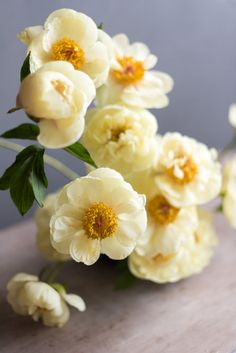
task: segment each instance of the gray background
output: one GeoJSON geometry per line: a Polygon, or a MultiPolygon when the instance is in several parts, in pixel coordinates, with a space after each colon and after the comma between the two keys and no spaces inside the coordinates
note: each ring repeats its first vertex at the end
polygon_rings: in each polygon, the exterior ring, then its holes
{"type": "MultiPolygon", "coordinates": [[[[6,111],[13,106],[19,83],[18,77],[25,50],[24,46],[16,40],[16,33],[30,25],[42,24],[49,13],[56,9],[63,7],[73,8],[90,16],[98,23],[103,22],[106,31],[112,35],[122,32],[126,33],[132,41],[138,40],[146,43],[159,58],[158,69],[170,73],[175,81],[175,87],[170,95],[171,103],[168,108],[154,111],[159,121],[160,132],[177,131],[194,137],[211,146],[220,148],[226,144],[231,137],[232,133],[227,121],[227,113],[229,104],[236,101],[236,0],[79,0],[53,0],[49,1],[29,0],[0,0],[0,50],[1,56],[0,75],[1,79],[0,110],[0,133],[17,125],[26,120],[23,113],[19,112],[7,117],[6,111]]],[[[0,192],[0,228],[20,221],[21,217],[11,202],[7,192],[0,192]]],[[[47,171],[50,184],[50,191],[55,190],[67,180],[49,167],[47,171]]],[[[0,149],[0,175],[13,160],[15,153],[0,149]]],[[[52,153],[59,157],[78,172],[83,173],[83,166],[64,152],[52,153]]]]}

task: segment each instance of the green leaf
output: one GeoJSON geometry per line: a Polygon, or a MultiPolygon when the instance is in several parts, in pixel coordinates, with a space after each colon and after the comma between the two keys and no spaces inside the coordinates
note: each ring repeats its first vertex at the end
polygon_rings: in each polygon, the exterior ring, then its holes
{"type": "Polygon", "coordinates": [[[24,61],[20,71],[20,81],[23,81],[25,77],[26,78],[30,73],[30,52],[29,52],[24,61]]]}
{"type": "Polygon", "coordinates": [[[24,215],[31,207],[35,199],[39,205],[42,206],[46,189],[48,184],[46,176],[44,170],[44,163],[43,161],[44,149],[37,146],[31,145],[26,148],[17,155],[14,163],[8,168],[0,179],[0,189],[5,190],[9,189],[10,191],[11,198],[21,214],[24,215]]]}
{"type": "Polygon", "coordinates": [[[5,138],[26,139],[33,140],[37,140],[37,137],[39,133],[39,128],[37,125],[28,123],[24,123],[26,124],[22,124],[17,127],[13,129],[9,130],[1,135],[1,137],[5,138]]]}
{"type": "Polygon", "coordinates": [[[63,149],[66,151],[83,161],[88,164],[89,164],[94,167],[97,168],[96,164],[95,163],[92,159],[89,153],[85,147],[81,144],[78,142],[77,142],[63,149]]]}
{"type": "Polygon", "coordinates": [[[224,212],[223,211],[223,205],[221,204],[215,208],[215,212],[220,213],[224,212]]]}
{"type": "Polygon", "coordinates": [[[10,109],[7,111],[7,114],[11,114],[17,111],[23,109],[20,107],[14,107],[10,109]]]}
{"type": "Polygon", "coordinates": [[[115,288],[117,290],[122,290],[130,288],[134,285],[137,280],[137,278],[133,276],[129,270],[128,266],[127,259],[118,262],[117,269],[119,273],[116,283],[115,288]]]}
{"type": "Polygon", "coordinates": [[[103,22],[101,22],[98,26],[97,24],[97,28],[103,30],[104,26],[103,28],[103,22]]]}

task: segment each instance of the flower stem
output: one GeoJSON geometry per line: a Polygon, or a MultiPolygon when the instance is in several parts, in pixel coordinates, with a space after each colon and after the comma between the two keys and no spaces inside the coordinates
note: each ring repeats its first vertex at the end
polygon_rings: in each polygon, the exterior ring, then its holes
{"type": "MultiPolygon", "coordinates": [[[[45,153],[44,158],[45,163],[52,167],[58,171],[66,177],[71,180],[73,180],[79,177],[79,175],[69,168],[64,164],[56,159],[46,154],[45,153]]],[[[4,139],[0,138],[0,146],[6,149],[15,151],[16,152],[21,152],[24,148],[24,147],[18,144],[8,141],[4,139]]]]}
{"type": "Polygon", "coordinates": [[[56,277],[65,263],[63,262],[57,262],[49,266],[43,267],[40,272],[39,276],[40,280],[49,284],[53,283],[56,277]]]}

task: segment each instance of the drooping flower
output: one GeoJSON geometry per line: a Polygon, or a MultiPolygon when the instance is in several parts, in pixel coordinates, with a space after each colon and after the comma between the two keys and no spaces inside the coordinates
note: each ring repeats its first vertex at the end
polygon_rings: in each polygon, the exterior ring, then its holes
{"type": "MultiPolygon", "coordinates": [[[[135,251],[129,256],[129,270],[137,277],[159,283],[175,282],[200,272],[208,265],[213,253],[214,248],[217,242],[210,215],[204,211],[200,210],[198,213],[199,221],[198,228],[194,232],[190,230],[188,235],[177,252],[167,254],[157,253],[153,256],[149,257],[140,255],[135,251]]],[[[188,222],[186,222],[186,227],[188,227],[188,222]]]]}
{"type": "Polygon", "coordinates": [[[182,135],[178,133],[167,133],[162,139],[158,161],[155,167],[156,176],[155,181],[158,188],[169,202],[176,207],[180,207],[203,204],[211,200],[219,194],[221,187],[221,169],[220,164],[216,161],[217,153],[214,149],[209,150],[206,145],[202,144],[191,138],[182,135]]]}
{"type": "Polygon", "coordinates": [[[229,222],[233,228],[236,228],[236,156],[235,156],[228,161],[227,161],[224,167],[223,172],[222,195],[223,193],[223,212],[229,222]]]}
{"type": "Polygon", "coordinates": [[[146,224],[145,197],[135,192],[129,183],[124,181],[123,177],[119,173],[107,168],[102,168],[94,170],[86,176],[75,180],[69,184],[65,186],[59,194],[56,204],[55,213],[51,219],[51,240],[53,245],[57,251],[63,254],[69,254],[76,261],[91,265],[97,261],[101,253],[105,254],[110,258],[118,260],[126,258],[132,252],[136,245],[138,237],[146,230],[146,224]]]}
{"type": "Polygon", "coordinates": [[[39,120],[40,133],[37,140],[44,146],[48,148],[58,148],[65,147],[77,141],[83,133],[84,127],[84,117],[89,106],[95,96],[95,88],[93,83],[89,76],[82,72],[75,70],[71,64],[63,61],[59,61],[46,64],[34,73],[29,75],[22,81],[19,92],[18,99],[19,106],[23,107],[27,114],[39,120]]]}
{"type": "Polygon", "coordinates": [[[61,327],[68,321],[70,314],[68,306],[66,303],[76,308],[80,311],[84,311],[86,308],[85,304],[82,298],[74,294],[67,294],[62,288],[59,292],[47,283],[39,281],[38,277],[36,276],[24,273],[18,273],[8,282],[7,287],[8,292],[7,299],[13,310],[20,315],[31,316],[35,322],[41,319],[44,325],[49,326],[56,326],[61,327]]]}
{"type": "Polygon", "coordinates": [[[157,128],[157,123],[155,117],[146,110],[140,109],[131,109],[121,105],[111,105],[103,108],[90,110],[86,117],[86,126],[81,140],[84,146],[87,148],[96,164],[101,167],[110,167],[120,172],[123,176],[135,172],[148,168],[153,165],[157,157],[157,149],[155,135],[157,128]]]}
{"type": "Polygon", "coordinates": [[[84,71],[94,82],[97,88],[103,84],[107,77],[109,70],[109,60],[106,47],[102,42],[98,40],[98,30],[96,24],[91,18],[84,14],[71,9],[60,9],[51,13],[47,19],[43,27],[39,26],[31,27],[27,28],[18,35],[19,39],[28,46],[28,52],[30,52],[30,69],[32,73],[49,61],[65,61],[71,63],[76,70],[84,71]]]}
{"type": "Polygon", "coordinates": [[[150,54],[149,48],[145,44],[138,42],[130,44],[127,36],[123,34],[119,34],[112,38],[110,44],[106,36],[105,42],[111,54],[111,47],[113,48],[113,52],[110,69],[109,76],[104,85],[98,90],[96,100],[97,105],[115,104],[121,101],[126,104],[136,107],[145,108],[162,108],[168,105],[169,101],[166,94],[171,91],[173,84],[172,78],[168,75],[161,72],[150,70],[155,66],[157,59],[154,55],[150,54]]]}
{"type": "Polygon", "coordinates": [[[59,253],[54,248],[51,244],[50,237],[50,220],[52,216],[54,211],[57,194],[51,194],[46,197],[44,202],[44,206],[42,208],[38,208],[35,214],[35,219],[37,230],[37,234],[36,243],[38,248],[42,255],[50,261],[66,261],[70,259],[70,256],[59,253]]]}

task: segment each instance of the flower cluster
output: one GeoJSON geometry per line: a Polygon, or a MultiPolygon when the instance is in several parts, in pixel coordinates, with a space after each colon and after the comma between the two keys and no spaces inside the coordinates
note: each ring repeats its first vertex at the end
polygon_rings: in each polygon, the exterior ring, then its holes
{"type": "MultiPolygon", "coordinates": [[[[21,71],[22,80],[17,98],[17,108],[24,109],[27,115],[35,124],[20,127],[5,134],[6,138],[20,136],[35,139],[45,148],[62,148],[83,160],[89,173],[85,176],[74,178],[56,193],[45,198],[43,207],[36,211],[37,238],[36,242],[39,250],[49,261],[60,264],[70,260],[93,266],[103,253],[113,260],[127,260],[128,269],[136,277],[159,283],[174,282],[201,271],[209,262],[217,242],[210,215],[199,207],[218,196],[222,188],[222,177],[216,151],[193,139],[176,132],[159,135],[156,117],[147,109],[167,107],[169,100],[167,96],[173,86],[173,80],[168,74],[153,70],[157,60],[146,45],[140,42],[130,43],[126,35],[119,34],[112,38],[95,24],[88,16],[69,9],[61,9],[52,13],[42,26],[29,27],[19,34],[19,38],[27,47],[27,56],[21,71]],[[96,107],[90,108],[92,101],[96,107]]],[[[44,279],[25,274],[18,274],[8,283],[8,301],[17,313],[32,316],[35,321],[41,318],[44,324],[50,326],[62,326],[69,318],[67,303],[82,311],[86,309],[82,298],[67,294],[61,285],[52,281],[50,276],[44,279]]],[[[29,191],[41,205],[42,184],[46,188],[47,183],[42,167],[44,150],[36,148],[31,162],[27,153],[23,151],[0,180],[0,189],[11,188],[15,180],[12,175],[20,164],[30,168],[29,179],[29,191]]],[[[224,207],[230,210],[231,185],[234,181],[230,176],[225,176],[224,188],[225,196],[224,207]]],[[[235,162],[224,173],[228,175],[235,166],[235,162]]],[[[27,200],[30,208],[34,199],[27,200]]],[[[228,210],[228,219],[233,216],[228,210]]]]}

